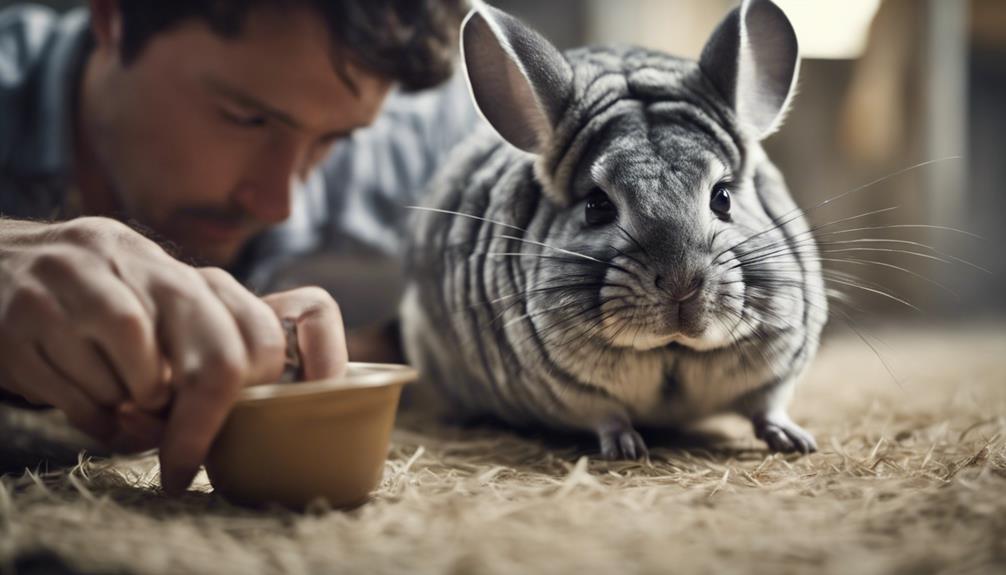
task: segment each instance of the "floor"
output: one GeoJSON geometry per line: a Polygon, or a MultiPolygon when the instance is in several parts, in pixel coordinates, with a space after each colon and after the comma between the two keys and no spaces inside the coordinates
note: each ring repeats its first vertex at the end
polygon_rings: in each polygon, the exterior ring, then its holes
{"type": "Polygon", "coordinates": [[[742,422],[726,420],[688,436],[653,438],[650,462],[603,462],[590,458],[594,445],[579,446],[566,439],[541,440],[490,427],[467,429],[431,424],[415,414],[404,414],[394,437],[383,483],[370,503],[349,513],[319,507],[304,514],[236,509],[212,494],[205,482],[178,500],[158,494],[154,458],[86,462],[70,471],[4,476],[0,493],[0,563],[21,572],[248,573],[594,573],[1006,573],[1006,323],[976,325],[887,327],[862,330],[867,340],[840,330],[830,336],[795,399],[792,416],[817,436],[822,451],[807,457],[769,455],[742,422]]]}

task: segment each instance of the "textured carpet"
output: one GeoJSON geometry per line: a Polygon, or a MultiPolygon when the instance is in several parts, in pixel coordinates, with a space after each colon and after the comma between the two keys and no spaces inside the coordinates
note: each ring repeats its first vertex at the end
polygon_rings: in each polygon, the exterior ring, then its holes
{"type": "Polygon", "coordinates": [[[204,480],[183,498],[169,499],[156,492],[156,468],[153,458],[85,461],[71,471],[6,475],[0,490],[0,573],[69,571],[157,573],[668,573],[1006,573],[1006,329],[1001,323],[980,326],[873,330],[869,346],[851,333],[830,336],[795,400],[793,417],[817,435],[822,452],[806,457],[768,455],[743,422],[728,420],[689,436],[651,437],[652,461],[607,463],[590,459],[592,441],[579,447],[568,438],[542,440],[491,427],[468,429],[431,424],[415,414],[404,414],[395,435],[383,482],[369,504],[348,513],[318,507],[304,514],[236,509],[212,494],[204,480]]]}

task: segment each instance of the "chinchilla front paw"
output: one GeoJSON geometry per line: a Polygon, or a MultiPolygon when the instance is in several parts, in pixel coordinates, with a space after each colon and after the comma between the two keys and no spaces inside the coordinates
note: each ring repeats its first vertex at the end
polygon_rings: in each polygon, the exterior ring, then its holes
{"type": "Polygon", "coordinates": [[[648,450],[642,436],[627,422],[615,422],[602,425],[596,430],[600,443],[601,457],[607,460],[631,460],[644,459],[648,457],[648,450]]]}
{"type": "Polygon", "coordinates": [[[785,412],[776,412],[755,417],[752,421],[756,436],[767,444],[772,452],[790,453],[797,452],[805,454],[817,451],[817,445],[813,436],[791,420],[785,412]]]}

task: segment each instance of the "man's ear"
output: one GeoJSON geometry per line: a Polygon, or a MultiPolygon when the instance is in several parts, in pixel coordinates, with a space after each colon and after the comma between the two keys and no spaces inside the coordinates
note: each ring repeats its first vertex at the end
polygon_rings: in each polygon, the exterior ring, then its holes
{"type": "Polygon", "coordinates": [[[761,139],[773,133],[780,125],[794,93],[799,69],[799,50],[796,35],[788,19],[779,7],[769,0],[743,0],[741,6],[732,11],[718,26],[703,49],[700,59],[700,68],[709,77],[736,114],[741,124],[754,136],[761,139]]]}
{"type": "Polygon", "coordinates": [[[540,153],[550,139],[555,126],[565,111],[572,92],[573,72],[569,64],[557,49],[539,34],[504,12],[478,1],[462,25],[461,48],[466,76],[477,108],[503,138],[518,148],[533,153],[540,153]]]}
{"type": "Polygon", "coordinates": [[[122,20],[118,0],[90,0],[89,4],[90,8],[91,26],[96,45],[100,49],[111,49],[118,52],[122,41],[122,20]]]}

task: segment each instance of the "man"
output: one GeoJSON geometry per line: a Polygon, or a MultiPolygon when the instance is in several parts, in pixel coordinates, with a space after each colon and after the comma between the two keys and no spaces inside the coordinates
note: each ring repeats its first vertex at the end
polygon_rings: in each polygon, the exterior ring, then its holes
{"type": "MultiPolygon", "coordinates": [[[[423,146],[414,118],[338,149],[323,172],[312,171],[332,146],[374,122],[392,87],[415,90],[438,84],[449,76],[463,0],[254,0],[144,2],[139,0],[91,0],[90,9],[59,17],[38,7],[14,7],[0,13],[0,389],[34,403],[57,407],[75,426],[122,451],[159,447],[164,489],[177,493],[188,486],[241,387],[275,380],[283,369],[285,338],[280,319],[294,320],[306,379],[336,376],[347,363],[347,347],[339,308],[325,290],[304,287],[257,298],[230,273],[253,279],[257,263],[330,244],[351,207],[336,211],[337,204],[369,192],[378,197],[421,185],[436,159],[379,165],[396,137],[415,149],[423,146]],[[304,209],[311,202],[328,201],[322,213],[304,209]]],[[[441,149],[455,139],[442,125],[441,149]]]]}

